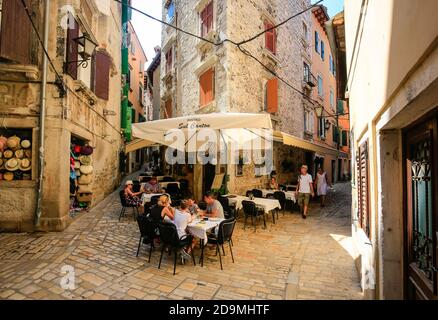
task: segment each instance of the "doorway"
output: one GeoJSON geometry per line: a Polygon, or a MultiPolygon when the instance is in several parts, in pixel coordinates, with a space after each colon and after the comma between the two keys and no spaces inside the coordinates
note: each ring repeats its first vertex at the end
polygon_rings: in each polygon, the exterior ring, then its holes
{"type": "Polygon", "coordinates": [[[216,166],[211,164],[212,163],[208,163],[204,165],[203,166],[203,193],[204,193],[211,190],[211,187],[215,177],[216,173],[216,166]]]}
{"type": "Polygon", "coordinates": [[[337,178],[338,176],[337,181],[341,181],[343,180],[342,173],[343,172],[342,168],[342,164],[343,160],[342,159],[338,159],[338,163],[337,178]]]}
{"type": "Polygon", "coordinates": [[[332,183],[336,183],[336,160],[331,160],[331,181],[332,183]]]}
{"type": "Polygon", "coordinates": [[[405,173],[404,177],[405,201],[405,247],[406,261],[405,265],[406,275],[405,284],[406,284],[407,299],[423,300],[438,299],[437,274],[437,265],[438,201],[436,194],[438,190],[437,178],[438,162],[438,145],[437,114],[427,120],[404,132],[404,155],[405,173]]]}

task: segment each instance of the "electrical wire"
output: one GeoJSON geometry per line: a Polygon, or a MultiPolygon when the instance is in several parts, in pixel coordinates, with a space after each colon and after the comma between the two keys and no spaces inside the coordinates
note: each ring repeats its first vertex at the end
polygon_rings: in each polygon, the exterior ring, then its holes
{"type": "MultiPolygon", "coordinates": [[[[132,10],[141,14],[153,20],[161,23],[187,35],[194,37],[198,39],[209,43],[216,46],[219,46],[226,42],[229,42],[233,44],[243,53],[253,59],[263,67],[270,73],[290,88],[303,96],[303,98],[307,100],[314,105],[321,105],[318,101],[314,100],[305,93],[299,89],[295,87],[283,78],[279,76],[276,72],[272,70],[247,50],[241,46],[256,39],[262,35],[267,32],[278,28],[285,24],[294,18],[301,15],[310,10],[324,1],[325,0],[320,0],[312,5],[274,26],[263,31],[252,37],[247,39],[240,42],[236,42],[230,39],[225,39],[219,42],[215,42],[192,33],[184,30],[174,25],[156,18],[145,12],[128,4],[124,4],[122,0],[113,0],[116,2],[128,7],[132,10]]],[[[335,117],[338,115],[330,114],[325,117],[335,117]]]]}
{"type": "Polygon", "coordinates": [[[79,99],[91,110],[108,124],[112,128],[116,131],[121,134],[119,129],[114,126],[102,115],[96,110],[88,105],[88,102],[81,97],[72,89],[66,84],[56,69],[52,60],[47,50],[36,26],[28,7],[27,6],[25,0],[20,0],[28,17],[32,27],[42,48],[44,53],[48,59],[49,63],[52,68],[58,82],[57,85],[61,92],[61,95],[65,95],[67,89],[69,91],[75,96],[79,99]]]}
{"type": "Polygon", "coordinates": [[[278,28],[291,20],[296,17],[303,14],[312,9],[324,1],[325,0],[320,0],[309,7],[308,7],[283,21],[278,24],[264,30],[252,37],[237,43],[238,45],[242,45],[252,41],[256,39],[262,35],[268,32],[278,28]]]}

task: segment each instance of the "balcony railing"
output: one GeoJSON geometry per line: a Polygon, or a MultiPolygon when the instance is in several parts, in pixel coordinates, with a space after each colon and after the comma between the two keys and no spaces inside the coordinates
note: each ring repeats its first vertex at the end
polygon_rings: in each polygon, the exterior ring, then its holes
{"type": "Polygon", "coordinates": [[[315,87],[317,82],[316,78],[310,71],[306,70],[304,72],[304,79],[303,79],[306,84],[311,87],[315,87]]]}

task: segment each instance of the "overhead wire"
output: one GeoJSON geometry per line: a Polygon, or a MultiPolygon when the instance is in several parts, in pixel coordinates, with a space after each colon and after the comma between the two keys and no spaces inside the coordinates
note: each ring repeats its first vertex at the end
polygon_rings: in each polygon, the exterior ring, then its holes
{"type": "Polygon", "coordinates": [[[34,31],[42,49],[48,60],[50,65],[52,68],[56,78],[57,83],[55,82],[58,86],[61,92],[61,96],[62,95],[66,94],[66,90],[70,91],[75,97],[79,99],[92,111],[98,116],[106,122],[111,128],[120,133],[120,129],[118,129],[96,110],[89,106],[88,102],[81,97],[72,89],[67,85],[60,75],[55,67],[53,62],[48,52],[47,48],[45,48],[44,43],[39,32],[37,27],[33,19],[29,9],[25,1],[26,0],[21,0],[22,4],[30,22],[33,30],[34,31]]]}

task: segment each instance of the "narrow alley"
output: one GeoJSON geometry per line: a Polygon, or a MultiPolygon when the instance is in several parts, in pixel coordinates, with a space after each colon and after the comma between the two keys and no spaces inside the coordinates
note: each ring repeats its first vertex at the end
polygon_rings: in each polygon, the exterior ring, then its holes
{"type": "MultiPolygon", "coordinates": [[[[173,261],[171,257],[164,256],[162,267],[158,270],[159,250],[153,251],[151,262],[147,262],[148,245],[143,245],[138,259],[136,253],[139,236],[138,226],[129,214],[119,223],[120,202],[116,191],[89,212],[78,216],[68,229],[61,233],[0,234],[0,299],[7,299],[232,299],[236,300],[259,299],[362,299],[362,294],[350,249],[351,241],[350,205],[351,199],[349,183],[336,184],[328,200],[326,208],[321,209],[317,203],[312,204],[309,218],[304,221],[298,213],[279,214],[279,219],[274,226],[269,215],[266,230],[258,227],[256,233],[251,226],[243,230],[242,218],[238,221],[233,238],[235,264],[228,253],[224,259],[224,270],[221,271],[218,259],[214,255],[214,250],[207,250],[204,267],[189,263],[177,265],[177,274],[173,277],[173,261]],[[74,267],[74,290],[63,290],[60,284],[65,266],[74,267]]],[[[199,258],[198,248],[194,255],[199,258]]]]}

